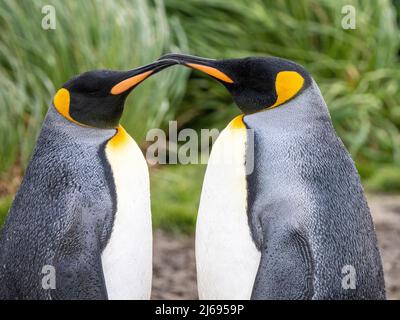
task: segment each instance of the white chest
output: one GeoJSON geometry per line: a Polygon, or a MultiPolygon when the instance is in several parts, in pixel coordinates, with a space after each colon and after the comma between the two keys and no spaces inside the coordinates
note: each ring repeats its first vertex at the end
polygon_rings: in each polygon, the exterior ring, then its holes
{"type": "Polygon", "coordinates": [[[152,269],[152,234],[148,166],[139,148],[132,138],[122,129],[119,133],[108,144],[106,148],[106,155],[112,169],[117,197],[117,207],[111,236],[107,245],[102,254],[102,264],[109,299],[149,299],[151,291],[152,269]]]}
{"type": "Polygon", "coordinates": [[[196,258],[199,295],[200,299],[249,299],[251,294],[260,261],[261,254],[257,249],[251,237],[247,213],[247,195],[245,169],[246,133],[245,129],[232,129],[228,127],[220,135],[213,147],[207,168],[202,191],[196,229],[196,258]]]}

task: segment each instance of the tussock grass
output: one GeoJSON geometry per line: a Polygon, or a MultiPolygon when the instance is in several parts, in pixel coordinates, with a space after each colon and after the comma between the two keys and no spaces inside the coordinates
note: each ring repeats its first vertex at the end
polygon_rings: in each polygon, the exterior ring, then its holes
{"type": "MultiPolygon", "coordinates": [[[[274,55],[289,58],[305,65],[317,81],[330,108],[335,127],[360,166],[400,165],[400,64],[399,60],[400,34],[396,20],[400,1],[348,0],[333,1],[325,0],[279,1],[171,0],[159,1],[129,0],[113,1],[99,0],[59,1],[21,1],[5,0],[0,3],[0,102],[1,106],[0,129],[0,173],[16,162],[25,163],[29,156],[45,112],[56,89],[71,76],[86,70],[104,68],[125,69],[153,61],[164,52],[181,51],[216,58],[255,55],[274,55]],[[355,5],[357,16],[357,30],[344,30],[341,26],[341,7],[348,4],[355,5]],[[57,13],[57,29],[45,31],[41,27],[42,5],[53,4],[57,13]]],[[[187,69],[174,67],[142,84],[129,99],[123,121],[130,133],[140,142],[149,128],[164,127],[168,120],[179,118],[181,126],[202,127],[223,127],[238,111],[223,87],[198,73],[193,74],[186,89],[187,69]],[[186,91],[184,103],[179,102],[186,91]]]]}
{"type": "MultiPolygon", "coordinates": [[[[378,167],[384,164],[394,164],[400,167],[400,64],[399,60],[400,34],[396,19],[397,11],[400,7],[400,2],[396,0],[397,9],[390,0],[377,1],[373,0],[333,1],[328,0],[276,1],[255,0],[251,1],[239,0],[235,1],[213,0],[166,0],[168,13],[179,18],[187,35],[192,53],[208,57],[239,57],[255,55],[271,55],[284,57],[298,62],[306,66],[318,83],[330,109],[335,127],[360,167],[372,165],[378,167]],[[356,30],[344,30],[341,26],[342,15],[341,8],[349,3],[356,8],[356,30]]],[[[199,112],[194,115],[192,109],[201,110],[206,120],[202,125],[221,127],[226,124],[228,118],[232,116],[231,100],[223,87],[196,73],[189,82],[189,92],[184,104],[185,108],[181,113],[188,113],[189,124],[198,124],[199,112]]]]}
{"type": "Polygon", "coordinates": [[[205,171],[205,165],[171,165],[164,168],[156,168],[150,171],[151,175],[152,211],[153,227],[175,232],[179,231],[187,233],[192,233],[194,231],[203,178],[205,171]]]}
{"type": "Polygon", "coordinates": [[[5,196],[7,197],[0,198],[0,230],[1,230],[6,218],[6,216],[11,205],[13,198],[12,196],[5,196]]]}
{"type": "MultiPolygon", "coordinates": [[[[181,46],[185,51],[185,36],[177,21],[168,21],[162,1],[157,1],[153,4],[143,0],[128,1],[86,0],[69,1],[53,0],[19,1],[5,0],[0,2],[0,152],[0,172],[3,172],[16,162],[25,163],[29,157],[46,111],[56,90],[73,75],[92,69],[107,69],[126,70],[156,60],[164,51],[174,51],[181,46]],[[42,18],[41,7],[49,4],[55,6],[57,23],[55,30],[43,30],[41,24],[42,18]]],[[[157,75],[142,84],[129,98],[123,120],[127,129],[138,141],[142,141],[149,128],[162,126],[166,119],[175,117],[174,106],[185,89],[186,77],[184,68],[175,68],[157,75]]]]}

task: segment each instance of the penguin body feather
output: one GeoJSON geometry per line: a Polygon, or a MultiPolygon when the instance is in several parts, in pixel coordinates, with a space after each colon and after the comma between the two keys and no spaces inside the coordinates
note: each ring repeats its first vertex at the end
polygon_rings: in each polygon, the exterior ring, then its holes
{"type": "Polygon", "coordinates": [[[248,177],[248,213],[254,241],[261,252],[262,256],[252,295],[253,299],[381,299],[385,297],[382,267],[372,220],[357,171],[353,161],[333,128],[327,107],[315,82],[292,100],[280,107],[244,117],[245,126],[254,130],[254,170],[248,177]],[[355,288],[350,288],[342,283],[350,268],[355,271],[355,288]]]}
{"type": "MultiPolygon", "coordinates": [[[[127,212],[122,212],[122,221],[116,219],[116,214],[128,208],[132,217],[138,213],[131,209],[135,204],[135,195],[133,189],[130,199],[125,196],[127,191],[123,190],[124,195],[123,200],[131,202],[131,206],[119,203],[114,176],[115,162],[108,159],[107,146],[116,133],[116,129],[97,129],[77,125],[65,119],[51,106],[46,117],[33,154],[20,188],[11,207],[1,235],[0,244],[0,299],[83,299],[132,298],[141,296],[131,294],[136,288],[121,289],[121,294],[115,293],[115,287],[111,297],[107,290],[107,285],[111,286],[114,282],[121,283],[115,276],[115,270],[123,270],[124,266],[118,265],[119,260],[129,264],[136,252],[131,253],[126,258],[124,249],[115,248],[120,257],[107,253],[102,262],[102,254],[110,242],[121,245],[121,241],[115,241],[114,222],[126,224],[123,234],[118,237],[128,241],[124,246],[129,248],[131,239],[127,231],[135,222],[126,218],[127,212]],[[43,271],[46,266],[54,267],[56,282],[55,288],[43,289],[42,280],[47,275],[43,271]],[[103,265],[106,262],[108,272],[104,272],[103,265]],[[109,257],[115,258],[111,263],[109,257]],[[114,262],[113,268],[109,267],[114,262]]],[[[149,194],[141,199],[146,215],[145,225],[150,221],[149,194]]],[[[126,286],[132,285],[131,277],[126,278],[126,273],[121,272],[121,276],[126,282],[126,286]]],[[[148,191],[148,180],[143,185],[144,192],[148,191]]],[[[135,273],[142,274],[141,270],[131,270],[133,277],[135,273]]],[[[143,266],[152,272],[146,261],[143,266]]],[[[138,228],[129,230],[133,235],[138,228]]],[[[145,286],[150,287],[151,278],[145,286]]],[[[149,288],[144,295],[149,295],[149,288]]],[[[151,247],[149,254],[151,263],[151,247]]],[[[132,178],[128,171],[127,177],[132,178]]],[[[125,187],[131,187],[128,182],[125,187]]],[[[143,250],[149,249],[144,245],[143,250]]]]}

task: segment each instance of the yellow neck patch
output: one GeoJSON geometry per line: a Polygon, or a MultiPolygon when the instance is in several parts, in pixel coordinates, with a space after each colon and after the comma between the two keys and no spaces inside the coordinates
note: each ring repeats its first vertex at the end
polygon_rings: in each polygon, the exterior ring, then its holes
{"type": "Polygon", "coordinates": [[[68,90],[64,88],[60,88],[57,92],[55,96],[54,95],[53,103],[57,111],[67,119],[72,122],[79,125],[83,126],[87,126],[83,124],[82,124],[75,120],[71,117],[69,112],[70,106],[70,94],[68,90]]]}
{"type": "Polygon", "coordinates": [[[115,150],[116,149],[120,149],[122,148],[129,143],[132,138],[131,137],[121,125],[119,125],[117,129],[117,131],[116,135],[112,138],[111,138],[107,144],[107,147],[115,150]]]}
{"type": "Polygon", "coordinates": [[[300,91],[303,86],[304,82],[304,78],[297,72],[293,71],[280,71],[277,75],[275,82],[275,86],[277,95],[277,100],[272,106],[268,107],[268,109],[276,107],[282,104],[292,98],[300,91]]]}
{"type": "Polygon", "coordinates": [[[243,116],[244,116],[243,114],[236,117],[228,124],[228,128],[233,129],[245,129],[246,127],[243,121],[243,116]]]}

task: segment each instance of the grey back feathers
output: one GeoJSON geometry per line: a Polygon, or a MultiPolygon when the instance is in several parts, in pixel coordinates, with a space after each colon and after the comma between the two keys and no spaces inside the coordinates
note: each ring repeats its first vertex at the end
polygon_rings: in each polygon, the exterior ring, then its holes
{"type": "Polygon", "coordinates": [[[262,252],[262,258],[253,291],[253,299],[294,299],[298,298],[313,299],[381,299],[385,297],[382,267],[372,220],[356,168],[350,156],[333,128],[327,107],[316,84],[314,82],[294,99],[277,108],[245,116],[244,121],[247,127],[254,130],[254,172],[248,176],[248,213],[254,241],[262,252]],[[343,288],[342,283],[346,273],[341,273],[348,265],[355,270],[355,288],[343,288]]]}
{"type": "Polygon", "coordinates": [[[38,141],[24,178],[10,210],[1,235],[0,244],[0,299],[40,299],[63,298],[69,299],[88,298],[107,298],[101,264],[101,251],[106,243],[110,233],[116,204],[115,193],[111,172],[104,153],[105,143],[116,133],[115,129],[105,130],[78,126],[65,119],[51,106],[44,122],[38,141]],[[42,286],[42,268],[47,265],[54,266],[56,273],[56,289],[45,290],[42,286]]]}

